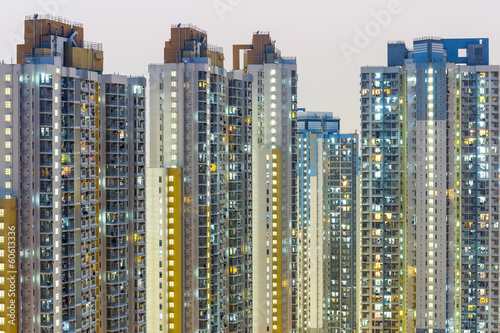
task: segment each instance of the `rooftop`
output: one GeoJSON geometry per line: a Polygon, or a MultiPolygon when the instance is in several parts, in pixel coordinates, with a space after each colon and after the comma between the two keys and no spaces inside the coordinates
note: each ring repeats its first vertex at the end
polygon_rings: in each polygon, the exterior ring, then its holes
{"type": "Polygon", "coordinates": [[[414,38],[414,42],[424,41],[429,40],[439,41],[443,40],[443,38],[434,36],[428,36],[424,37],[414,38]]]}
{"type": "Polygon", "coordinates": [[[26,15],[25,20],[37,20],[37,19],[41,20],[46,19],[46,20],[50,20],[61,23],[66,24],[77,27],[82,27],[83,29],[83,24],[78,22],[72,21],[66,18],[64,18],[60,16],[54,16],[50,14],[33,14],[35,15],[27,16],[26,15]]]}
{"type": "Polygon", "coordinates": [[[171,25],[171,28],[175,29],[176,28],[190,28],[198,31],[202,33],[207,34],[207,31],[204,30],[198,27],[197,26],[190,23],[188,24],[184,24],[178,23],[180,24],[175,24],[171,25]]]}

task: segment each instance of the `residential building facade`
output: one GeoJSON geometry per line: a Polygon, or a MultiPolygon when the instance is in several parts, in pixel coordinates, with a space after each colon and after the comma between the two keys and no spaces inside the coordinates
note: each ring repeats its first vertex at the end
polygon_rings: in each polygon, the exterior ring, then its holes
{"type": "Polygon", "coordinates": [[[224,68],[222,48],[206,44],[207,33],[194,26],[172,26],[172,37],[165,47],[165,62],[160,65],[149,65],[151,88],[150,164],[148,168],[148,235],[150,242],[147,251],[148,259],[152,264],[148,268],[148,307],[152,309],[148,324],[149,330],[176,332],[211,332],[215,331],[242,332],[251,331],[251,319],[247,309],[251,309],[251,213],[251,151],[248,140],[251,121],[247,111],[251,108],[249,97],[251,82],[249,75],[238,73],[227,74],[224,68]]]}
{"type": "MultiPolygon", "coordinates": [[[[237,56],[233,72],[224,70],[224,54],[221,48],[208,44],[206,32],[192,25],[174,25],[171,30],[171,39],[165,43],[164,63],[150,65],[150,119],[149,138],[150,160],[147,170],[147,258],[147,286],[148,330],[176,332],[215,332],[290,331],[294,329],[296,293],[296,252],[296,222],[294,186],[296,151],[295,147],[296,69],[295,59],[283,59],[276,51],[268,33],[254,35],[255,48],[265,42],[267,52],[262,50],[240,68],[237,56]]],[[[234,50],[248,49],[237,45],[234,50]]]]}
{"type": "MultiPolygon", "coordinates": [[[[106,164],[112,152],[128,155],[126,161],[144,158],[144,142],[135,142],[132,129],[135,112],[142,108],[143,116],[145,78],[103,77],[103,53],[101,44],[85,42],[83,25],[59,18],[35,15],[25,20],[25,43],[18,46],[18,64],[0,65],[0,88],[2,92],[2,125],[5,132],[2,136],[2,188],[0,192],[2,200],[17,200],[17,245],[19,256],[16,269],[18,275],[17,320],[18,329],[24,332],[145,332],[144,315],[133,308],[145,305],[133,297],[141,293],[139,289],[145,282],[132,273],[140,269],[135,263],[139,257],[144,258],[144,249],[134,241],[132,230],[145,222],[134,218],[132,203],[139,205],[144,198],[128,197],[134,191],[122,191],[119,204],[123,219],[113,221],[112,186],[108,186],[106,177],[114,166],[106,164]],[[124,93],[121,113],[126,117],[122,130],[127,131],[120,145],[107,144],[105,125],[110,121],[104,111],[110,107],[101,88],[115,79],[124,86],[124,93]],[[123,246],[119,265],[110,262],[114,250],[123,238],[130,240],[123,246]],[[142,96],[134,96],[132,86],[142,85],[142,96]],[[110,305],[113,298],[125,297],[119,306],[110,305]],[[114,289],[109,285],[115,278],[121,279],[119,287],[114,289]],[[113,231],[115,222],[120,224],[120,231],[113,231]],[[141,98],[140,106],[131,104],[141,98]]],[[[144,177],[144,170],[132,166],[122,170],[124,179],[144,177]]]]}
{"type": "Polygon", "coordinates": [[[340,119],[333,117],[331,112],[298,112],[298,182],[299,258],[298,262],[299,288],[299,332],[354,332],[356,325],[356,219],[358,139],[357,134],[340,134],[340,119]]]}
{"type": "Polygon", "coordinates": [[[494,238],[498,235],[497,213],[498,180],[494,176],[498,171],[497,129],[498,66],[489,66],[488,39],[457,39],[424,38],[415,40],[413,50],[409,50],[403,42],[389,43],[388,67],[362,67],[361,79],[362,123],[361,153],[362,159],[361,174],[362,188],[359,256],[361,286],[359,293],[358,323],[362,331],[395,331],[400,330],[425,332],[498,332],[498,245],[494,238]]]}
{"type": "Polygon", "coordinates": [[[253,257],[253,329],[257,332],[293,332],[297,330],[298,310],[298,255],[297,196],[297,85],[298,79],[296,59],[282,56],[268,32],[258,32],[253,35],[251,44],[233,45],[233,69],[242,70],[252,75],[252,175],[253,257]],[[244,62],[239,64],[241,56],[244,62]]]}

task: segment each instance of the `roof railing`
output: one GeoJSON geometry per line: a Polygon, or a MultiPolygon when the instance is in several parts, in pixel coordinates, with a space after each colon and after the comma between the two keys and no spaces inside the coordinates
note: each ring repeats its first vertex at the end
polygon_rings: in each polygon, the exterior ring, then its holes
{"type": "Polygon", "coordinates": [[[209,51],[217,52],[219,53],[223,53],[223,47],[218,46],[210,44],[206,44],[206,49],[209,51]]]}
{"type": "Polygon", "coordinates": [[[45,19],[66,24],[77,27],[79,27],[83,28],[83,24],[81,23],[72,21],[66,18],[64,18],[60,16],[54,16],[50,14],[36,14],[29,16],[25,16],[25,20],[45,19]]]}
{"type": "Polygon", "coordinates": [[[91,49],[97,51],[101,51],[103,50],[103,46],[102,43],[92,42],[88,41],[84,41],[84,48],[87,49],[91,49]]]}
{"type": "Polygon", "coordinates": [[[171,25],[171,28],[190,28],[201,32],[202,33],[206,34],[208,33],[204,30],[198,27],[197,26],[190,23],[188,24],[175,24],[171,25]]]}
{"type": "Polygon", "coordinates": [[[404,40],[398,40],[396,41],[389,41],[388,44],[391,45],[397,44],[398,45],[404,45],[406,44],[404,40]]]}
{"type": "Polygon", "coordinates": [[[415,42],[429,40],[440,41],[444,38],[433,36],[425,36],[427,37],[423,37],[415,38],[414,41],[415,42]]]}

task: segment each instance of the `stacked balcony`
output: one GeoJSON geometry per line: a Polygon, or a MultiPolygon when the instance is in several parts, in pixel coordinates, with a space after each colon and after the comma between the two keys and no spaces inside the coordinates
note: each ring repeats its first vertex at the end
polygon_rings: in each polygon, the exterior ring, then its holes
{"type": "Polygon", "coordinates": [[[133,145],[133,168],[135,181],[133,186],[130,190],[133,194],[133,201],[134,205],[133,214],[134,246],[134,265],[133,269],[134,279],[134,304],[132,305],[135,310],[134,321],[134,328],[135,332],[146,332],[146,293],[145,289],[146,277],[146,270],[145,266],[146,262],[145,227],[145,167],[144,163],[145,159],[145,104],[144,87],[135,86],[135,88],[132,92],[132,102],[131,110],[133,117],[132,139],[133,145]]]}
{"type": "Polygon", "coordinates": [[[128,121],[129,111],[127,107],[126,85],[106,82],[105,87],[105,104],[106,114],[105,125],[106,173],[105,177],[106,193],[106,221],[105,225],[106,241],[106,283],[105,287],[107,296],[106,309],[106,328],[108,332],[130,332],[128,325],[128,316],[130,288],[127,279],[127,272],[129,268],[129,258],[127,252],[128,244],[128,223],[127,214],[129,207],[129,197],[128,159],[129,144],[128,139],[128,121]]]}

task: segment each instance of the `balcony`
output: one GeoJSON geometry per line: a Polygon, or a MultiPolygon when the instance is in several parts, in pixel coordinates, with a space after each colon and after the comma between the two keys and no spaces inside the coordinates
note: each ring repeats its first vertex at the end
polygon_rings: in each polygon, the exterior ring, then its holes
{"type": "Polygon", "coordinates": [[[70,246],[65,246],[63,247],[62,256],[63,258],[68,257],[73,257],[75,253],[74,250],[74,246],[68,245],[70,246]]]}
{"type": "Polygon", "coordinates": [[[48,247],[52,247],[53,245],[53,239],[51,234],[43,234],[45,235],[40,235],[40,245],[43,246],[48,247]]]}
{"type": "MultiPolygon", "coordinates": [[[[53,285],[53,278],[52,274],[40,274],[40,285],[43,287],[52,287],[53,285]]],[[[44,263],[46,263],[45,261],[44,263]]]]}
{"type": "Polygon", "coordinates": [[[52,300],[53,298],[53,288],[41,288],[40,292],[41,292],[40,298],[43,300],[52,300]]]}
{"type": "Polygon", "coordinates": [[[43,233],[50,233],[50,235],[53,231],[53,226],[52,222],[46,221],[41,221],[40,224],[40,232],[43,233]]]}
{"type": "Polygon", "coordinates": [[[51,315],[42,315],[41,326],[44,327],[52,327],[53,325],[53,316],[51,315]]]}

